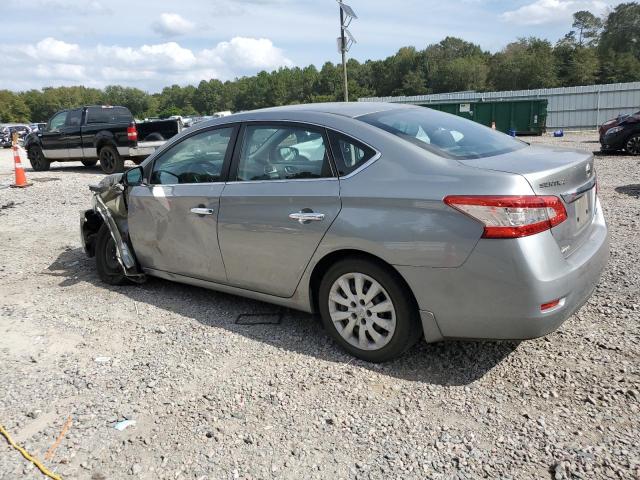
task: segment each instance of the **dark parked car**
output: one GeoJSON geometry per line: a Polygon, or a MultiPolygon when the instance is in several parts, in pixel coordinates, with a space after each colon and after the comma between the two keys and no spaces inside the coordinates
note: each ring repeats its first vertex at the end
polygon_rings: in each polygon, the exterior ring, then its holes
{"type": "Polygon", "coordinates": [[[29,135],[24,142],[31,165],[35,171],[48,170],[52,161],[80,161],[86,166],[94,166],[99,160],[102,171],[109,174],[124,171],[124,161],[129,158],[138,164],[152,153],[168,139],[179,133],[181,128],[177,120],[164,120],[136,123],[131,113],[125,106],[86,106],[79,108],[60,111],[49,120],[45,128],[29,135]]]}
{"type": "Polygon", "coordinates": [[[26,125],[9,125],[4,127],[0,131],[0,144],[3,148],[7,148],[11,147],[12,143],[12,137],[14,132],[18,133],[19,140],[24,139],[31,131],[30,127],[26,125]]]}
{"type": "Polygon", "coordinates": [[[621,115],[614,119],[608,121],[601,125],[599,129],[601,148],[602,151],[617,151],[624,150],[630,154],[635,155],[640,155],[640,111],[630,115],[621,115]]]}

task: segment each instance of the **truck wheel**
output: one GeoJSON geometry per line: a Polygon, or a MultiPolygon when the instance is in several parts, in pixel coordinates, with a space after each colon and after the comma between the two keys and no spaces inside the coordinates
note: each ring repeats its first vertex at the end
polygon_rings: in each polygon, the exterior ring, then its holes
{"type": "Polygon", "coordinates": [[[102,148],[99,153],[100,166],[103,172],[107,174],[119,173],[124,171],[124,160],[120,156],[116,149],[112,145],[107,145],[102,148]]]}
{"type": "Polygon", "coordinates": [[[640,134],[635,134],[630,137],[627,141],[625,147],[625,149],[629,154],[634,155],[640,155],[640,134]]]}
{"type": "Polygon", "coordinates": [[[107,225],[103,224],[98,232],[95,245],[95,253],[97,270],[99,278],[104,282],[111,285],[122,285],[128,282],[124,274],[122,267],[117,258],[116,251],[116,245],[107,225]]]}
{"type": "Polygon", "coordinates": [[[92,159],[90,160],[82,160],[81,162],[84,166],[88,167],[92,167],[96,165],[98,161],[97,159],[92,159]]]}
{"type": "Polygon", "coordinates": [[[41,148],[38,146],[34,146],[29,148],[28,155],[29,160],[33,170],[36,171],[46,171],[50,169],[50,162],[45,158],[41,148]]]}

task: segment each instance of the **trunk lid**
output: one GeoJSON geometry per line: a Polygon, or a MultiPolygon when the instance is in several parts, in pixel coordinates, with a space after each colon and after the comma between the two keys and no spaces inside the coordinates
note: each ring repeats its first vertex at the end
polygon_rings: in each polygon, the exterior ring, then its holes
{"type": "Polygon", "coordinates": [[[576,250],[588,236],[592,223],[596,206],[594,155],[588,152],[548,146],[530,146],[507,154],[476,159],[462,160],[463,164],[472,167],[518,174],[523,176],[537,195],[554,195],[561,198],[567,211],[568,219],[552,229],[552,233],[557,241],[564,256],[568,256],[576,250]]]}

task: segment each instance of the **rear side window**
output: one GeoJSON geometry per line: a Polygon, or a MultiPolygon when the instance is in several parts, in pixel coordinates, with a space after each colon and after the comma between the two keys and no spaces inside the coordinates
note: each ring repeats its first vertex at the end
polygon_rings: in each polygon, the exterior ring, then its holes
{"type": "Polygon", "coordinates": [[[362,116],[357,119],[395,135],[402,139],[428,151],[435,153],[446,158],[459,159],[469,159],[480,158],[503,154],[525,148],[527,144],[502,133],[498,132],[472,121],[424,107],[392,110],[375,113],[362,116]]]}
{"type": "Polygon", "coordinates": [[[125,107],[97,106],[99,107],[89,107],[87,110],[87,124],[116,123],[129,123],[133,121],[133,117],[129,110],[125,107]]]}
{"type": "Polygon", "coordinates": [[[334,132],[329,132],[332,149],[339,175],[344,176],[350,174],[375,156],[376,154],[375,150],[347,136],[334,132]]]}

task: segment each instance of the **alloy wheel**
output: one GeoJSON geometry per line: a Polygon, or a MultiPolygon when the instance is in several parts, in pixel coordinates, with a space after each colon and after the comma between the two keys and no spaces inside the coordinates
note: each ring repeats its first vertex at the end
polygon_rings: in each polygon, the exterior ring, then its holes
{"type": "Polygon", "coordinates": [[[626,148],[627,152],[633,155],[640,155],[640,136],[632,136],[628,141],[626,145],[626,148]]]}
{"type": "Polygon", "coordinates": [[[338,278],[331,287],[328,300],[330,317],[338,333],[351,345],[362,350],[379,350],[390,342],[396,329],[396,312],[391,298],[382,285],[370,276],[354,272],[345,274],[338,278]]]}

